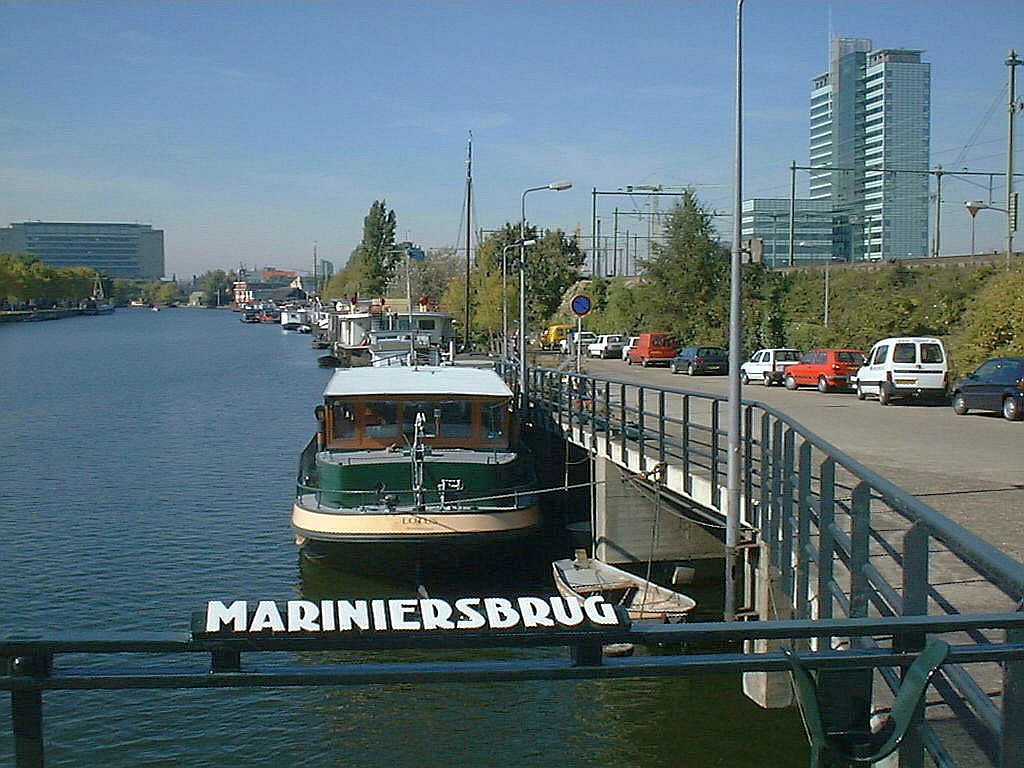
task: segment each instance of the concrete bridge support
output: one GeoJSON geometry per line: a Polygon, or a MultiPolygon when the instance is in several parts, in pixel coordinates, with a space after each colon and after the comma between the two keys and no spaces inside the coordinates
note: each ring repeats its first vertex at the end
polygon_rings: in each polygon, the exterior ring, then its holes
{"type": "Polygon", "coordinates": [[[593,475],[595,484],[594,537],[596,558],[611,563],[644,563],[650,558],[657,562],[719,558],[723,557],[723,544],[709,529],[683,517],[678,506],[663,494],[659,503],[653,484],[638,481],[632,473],[606,458],[595,456],[593,460],[593,475]]]}

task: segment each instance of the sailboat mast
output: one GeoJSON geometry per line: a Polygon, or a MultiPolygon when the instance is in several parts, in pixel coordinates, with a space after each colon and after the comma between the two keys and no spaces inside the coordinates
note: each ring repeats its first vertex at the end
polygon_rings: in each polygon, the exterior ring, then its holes
{"type": "Polygon", "coordinates": [[[313,293],[315,294],[319,293],[318,269],[317,264],[317,243],[315,240],[313,247],[313,293]]]}
{"type": "Polygon", "coordinates": [[[468,352],[470,345],[471,331],[470,326],[470,282],[471,260],[471,240],[472,224],[471,220],[472,202],[472,133],[470,132],[468,141],[466,191],[466,259],[465,282],[465,324],[464,347],[468,352]]]}

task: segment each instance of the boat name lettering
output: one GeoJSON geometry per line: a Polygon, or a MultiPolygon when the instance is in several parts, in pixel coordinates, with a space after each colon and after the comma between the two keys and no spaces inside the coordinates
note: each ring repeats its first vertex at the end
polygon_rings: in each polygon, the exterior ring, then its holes
{"type": "Polygon", "coordinates": [[[329,600],[258,601],[252,609],[249,601],[237,600],[229,604],[216,600],[208,601],[205,617],[205,633],[321,633],[375,631],[497,630],[531,628],[569,628],[589,625],[618,626],[620,621],[614,606],[599,595],[591,595],[581,602],[557,596],[546,597],[522,596],[514,598],[496,597],[463,597],[451,601],[433,598],[329,600]]]}

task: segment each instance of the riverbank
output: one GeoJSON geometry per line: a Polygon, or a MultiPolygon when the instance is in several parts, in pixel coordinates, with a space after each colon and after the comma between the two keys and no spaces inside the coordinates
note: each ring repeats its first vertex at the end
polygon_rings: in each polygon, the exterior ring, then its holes
{"type": "Polygon", "coordinates": [[[77,308],[55,308],[51,309],[17,310],[0,311],[0,323],[15,322],[31,322],[61,319],[85,314],[84,310],[77,308]]]}

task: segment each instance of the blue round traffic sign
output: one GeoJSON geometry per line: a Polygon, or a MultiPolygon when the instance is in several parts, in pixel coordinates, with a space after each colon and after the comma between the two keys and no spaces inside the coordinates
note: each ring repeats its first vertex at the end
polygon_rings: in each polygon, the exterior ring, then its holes
{"type": "Polygon", "coordinates": [[[582,294],[574,296],[571,302],[571,310],[578,316],[583,316],[589,313],[592,308],[592,302],[589,296],[582,294]]]}

